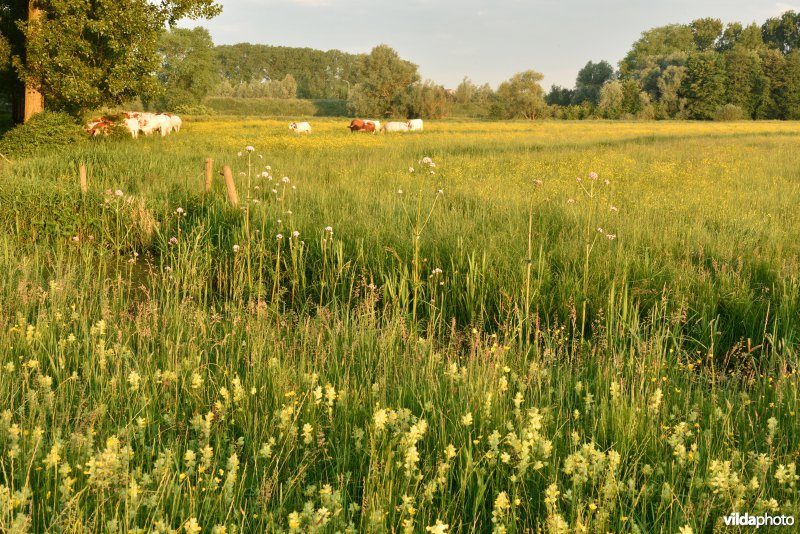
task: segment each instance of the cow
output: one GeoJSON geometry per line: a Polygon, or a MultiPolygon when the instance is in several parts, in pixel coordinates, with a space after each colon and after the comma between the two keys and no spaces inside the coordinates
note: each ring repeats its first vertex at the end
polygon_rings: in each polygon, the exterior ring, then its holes
{"type": "Polygon", "coordinates": [[[176,115],[170,114],[166,114],[170,117],[171,127],[172,131],[179,132],[182,126],[182,121],[180,117],[176,115]]]}
{"type": "Polygon", "coordinates": [[[172,125],[170,117],[161,114],[143,113],[139,119],[140,130],[146,135],[150,135],[158,130],[163,138],[172,130],[172,125]]]}
{"type": "Polygon", "coordinates": [[[91,137],[95,137],[101,134],[108,136],[110,128],[114,126],[112,120],[103,116],[99,118],[89,121],[84,128],[87,134],[91,137]]]}
{"type": "Polygon", "coordinates": [[[139,119],[134,117],[127,117],[122,119],[122,123],[131,134],[133,139],[137,139],[139,134],[140,126],[139,119]]]}
{"type": "Polygon", "coordinates": [[[407,122],[408,126],[409,131],[422,131],[423,129],[423,120],[421,119],[412,119],[407,122]]]}
{"type": "Polygon", "coordinates": [[[376,120],[367,120],[366,119],[365,124],[370,124],[370,123],[374,126],[374,130],[371,131],[376,132],[382,131],[381,130],[381,122],[376,120]]]}
{"type": "Polygon", "coordinates": [[[312,132],[311,125],[307,122],[293,122],[289,124],[289,128],[297,133],[304,133],[309,134],[312,132]]]}
{"type": "Polygon", "coordinates": [[[364,129],[365,124],[363,120],[358,119],[353,119],[348,127],[351,131],[351,133],[354,132],[359,131],[363,131],[364,129]]]}
{"type": "Polygon", "coordinates": [[[409,122],[399,122],[395,121],[393,122],[389,122],[383,125],[381,131],[386,132],[406,132],[410,130],[409,122]]]}

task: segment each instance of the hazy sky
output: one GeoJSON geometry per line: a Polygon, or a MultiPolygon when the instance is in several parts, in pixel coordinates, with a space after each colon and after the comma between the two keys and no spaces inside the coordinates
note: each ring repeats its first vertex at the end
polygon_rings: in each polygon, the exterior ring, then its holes
{"type": "Polygon", "coordinates": [[[218,0],[223,6],[223,13],[212,21],[186,22],[181,26],[190,27],[199,24],[209,28],[215,44],[231,44],[241,42],[341,50],[349,52],[369,52],[375,45],[385,43],[397,50],[402,57],[418,64],[421,76],[454,88],[466,74],[477,84],[488,82],[494,86],[517,72],[533,69],[545,74],[544,87],[555,84],[572,87],[578,70],[588,61],[608,60],[615,66],[643,30],[670,23],[685,23],[700,17],[716,17],[724,21],[761,22],[791,8],[800,12],[800,0],[778,2],[766,0],[611,0],[596,2],[587,0],[287,0],[218,0]]]}

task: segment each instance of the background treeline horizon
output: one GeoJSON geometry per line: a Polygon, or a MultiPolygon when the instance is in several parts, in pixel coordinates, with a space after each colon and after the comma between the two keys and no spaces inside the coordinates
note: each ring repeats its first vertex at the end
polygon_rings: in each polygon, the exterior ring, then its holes
{"type": "MultiPolygon", "coordinates": [[[[98,77],[98,66],[81,55],[46,60],[38,79],[44,80],[48,110],[65,110],[77,117],[92,110],[125,105],[195,114],[368,116],[378,118],[429,118],[460,117],[498,119],[684,119],[707,120],[767,119],[800,119],[800,14],[788,11],[761,24],[722,23],[720,19],[702,18],[687,24],[672,24],[645,30],[615,67],[608,60],[590,61],[579,71],[573,87],[552,86],[546,92],[541,85],[544,76],[533,69],[518,73],[493,88],[490,84],[476,85],[466,75],[457,87],[448,88],[431,80],[422,80],[416,64],[406,60],[388,45],[378,45],[368,54],[244,43],[216,46],[205,28],[161,30],[153,33],[153,58],[139,82],[114,70],[114,80],[63,84],[51,80],[81,80],[82,73],[98,77]],[[66,69],[75,75],[68,77],[53,75],[66,69]]],[[[13,54],[15,40],[7,47],[0,38],[0,69],[11,73],[23,65],[13,54]]],[[[11,100],[16,88],[0,86],[0,105],[11,100]]],[[[14,21],[3,16],[3,27],[14,21]]]]}
{"type": "MultiPolygon", "coordinates": [[[[207,31],[199,27],[192,30],[176,29],[164,35],[161,46],[165,66],[160,77],[166,89],[162,105],[170,106],[206,103],[219,112],[247,112],[247,106],[229,99],[297,99],[330,101],[321,113],[366,115],[380,117],[430,117],[465,116],[498,119],[525,118],[604,119],[800,119],[800,14],[788,11],[759,25],[723,24],[720,19],[702,18],[687,24],[673,24],[645,30],[616,68],[609,61],[588,62],[580,71],[572,88],[553,85],[547,93],[540,85],[543,75],[533,70],[516,74],[495,88],[488,84],[476,85],[466,76],[456,88],[447,88],[430,80],[422,81],[416,65],[403,59],[387,45],[379,45],[369,54],[353,54],[335,50],[320,50],[244,43],[214,46],[207,31]],[[169,70],[173,56],[189,62],[186,77],[176,76],[169,70]],[[204,65],[191,65],[191,54],[199,55],[204,46],[208,48],[204,65]],[[210,79],[198,84],[197,73],[206,73],[210,79]]],[[[313,112],[313,106],[295,106],[296,110],[313,112]]]]}

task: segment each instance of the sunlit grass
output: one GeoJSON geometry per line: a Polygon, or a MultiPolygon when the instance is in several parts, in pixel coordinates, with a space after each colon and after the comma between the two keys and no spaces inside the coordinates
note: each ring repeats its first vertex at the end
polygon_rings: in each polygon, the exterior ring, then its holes
{"type": "Polygon", "coordinates": [[[344,120],[314,120],[314,135],[296,136],[282,120],[186,120],[182,133],[162,139],[95,142],[82,150],[15,162],[0,175],[0,267],[7,273],[0,288],[0,366],[0,531],[245,532],[278,531],[433,532],[524,532],[527,527],[554,532],[675,532],[688,525],[696,532],[713,531],[730,511],[798,515],[797,355],[800,152],[794,123],[544,123],[432,122],[420,134],[351,135],[344,120]],[[245,211],[229,208],[220,176],[211,195],[203,195],[204,158],[232,167],[245,211]],[[82,197],[76,180],[78,163],[89,166],[90,193],[82,197]]]}

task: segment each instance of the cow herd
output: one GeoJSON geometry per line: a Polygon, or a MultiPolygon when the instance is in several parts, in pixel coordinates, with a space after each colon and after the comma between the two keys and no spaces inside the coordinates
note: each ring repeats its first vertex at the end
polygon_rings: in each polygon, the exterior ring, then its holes
{"type": "MultiPolygon", "coordinates": [[[[179,132],[183,121],[176,115],[169,113],[123,112],[118,115],[108,117],[104,116],[90,121],[83,128],[90,137],[107,136],[115,128],[125,128],[135,140],[140,132],[147,136],[157,132],[163,137],[173,132],[179,132]]],[[[381,133],[423,131],[423,119],[413,119],[405,121],[391,121],[384,124],[376,120],[353,119],[348,127],[351,132],[381,133]]],[[[309,122],[291,122],[288,128],[296,133],[312,134],[312,129],[309,122]]]]}
{"type": "MultiPolygon", "coordinates": [[[[413,119],[405,121],[393,121],[382,124],[377,120],[373,120],[353,119],[348,127],[352,133],[357,132],[373,133],[382,132],[382,133],[420,131],[423,130],[423,119],[413,119]]],[[[288,128],[297,133],[302,133],[309,134],[313,131],[309,122],[291,122],[288,128]]]]}
{"type": "Polygon", "coordinates": [[[140,132],[147,136],[157,132],[163,137],[173,132],[180,132],[182,121],[179,116],[169,113],[123,112],[118,115],[109,117],[103,116],[88,122],[84,129],[90,137],[107,136],[115,128],[121,127],[128,131],[135,140],[140,132]]]}
{"type": "Polygon", "coordinates": [[[382,132],[386,133],[393,132],[402,132],[419,131],[423,130],[423,119],[414,119],[406,121],[394,121],[388,122],[382,125],[380,121],[374,120],[369,120],[353,119],[348,127],[353,132],[364,132],[371,133],[382,132]]]}

